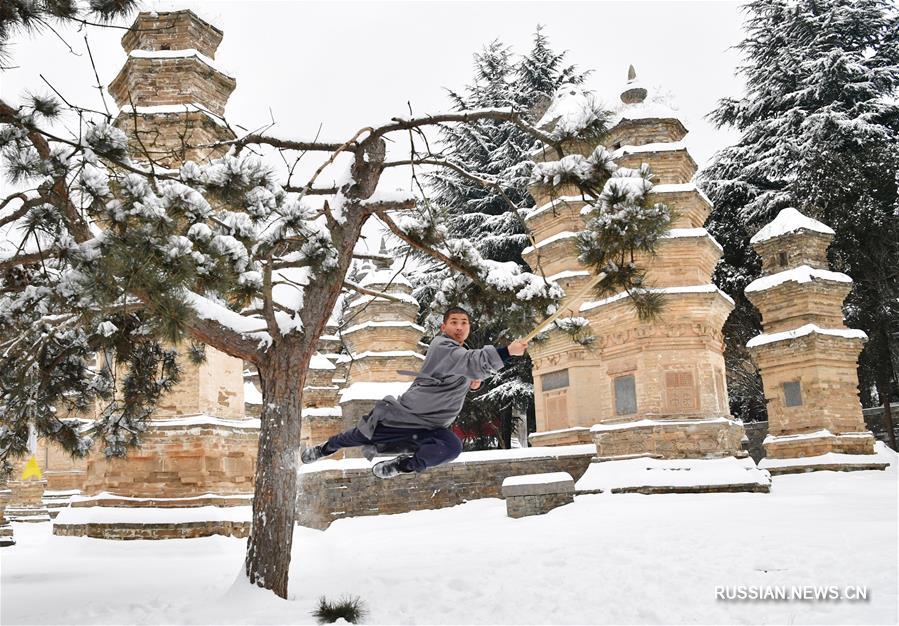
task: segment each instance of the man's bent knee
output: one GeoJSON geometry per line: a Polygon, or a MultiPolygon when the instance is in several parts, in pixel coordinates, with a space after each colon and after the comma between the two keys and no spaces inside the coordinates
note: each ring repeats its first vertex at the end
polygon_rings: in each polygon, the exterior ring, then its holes
{"type": "Polygon", "coordinates": [[[440,439],[444,444],[446,449],[443,463],[451,462],[461,454],[463,446],[462,442],[458,436],[450,430],[447,430],[441,433],[440,439]]]}

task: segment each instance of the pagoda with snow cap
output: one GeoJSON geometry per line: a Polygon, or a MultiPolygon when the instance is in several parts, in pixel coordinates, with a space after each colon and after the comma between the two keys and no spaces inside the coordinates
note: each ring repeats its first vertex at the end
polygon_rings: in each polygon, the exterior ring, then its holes
{"type": "MultiPolygon", "coordinates": [[[[163,395],[142,436],[141,448],[129,452],[127,459],[106,459],[101,449],[90,456],[81,477],[82,495],[74,496],[71,504],[54,520],[54,534],[90,536],[115,539],[189,537],[217,534],[247,536],[250,526],[249,506],[252,500],[260,421],[245,416],[243,361],[207,346],[203,364],[195,364],[180,351],[181,380],[171,391],[163,395]],[[170,514],[165,521],[154,522],[152,517],[135,515],[134,509],[164,507],[170,514]],[[216,507],[227,507],[226,512],[209,512],[216,507]]],[[[146,164],[151,160],[166,167],[178,167],[186,160],[220,156],[227,150],[185,149],[185,143],[200,144],[234,137],[218,120],[236,81],[214,67],[211,58],[222,38],[222,32],[188,10],[163,13],[142,12],[121,40],[129,58],[108,89],[122,110],[114,123],[128,136],[131,159],[146,164]]]]}
{"type": "MultiPolygon", "coordinates": [[[[632,66],[611,129],[597,141],[569,140],[562,145],[566,153],[589,156],[601,142],[623,173],[647,163],[654,176],[647,203],[665,203],[674,216],[668,235],[657,245],[657,257],[636,259],[646,269],[649,288],[666,296],[659,320],[641,321],[625,292],[597,301],[591,293],[576,302],[565,301],[567,315],[590,331],[596,341],[585,345],[556,329],[528,349],[533,359],[537,431],[529,437],[533,445],[557,445],[592,442],[597,446],[597,461],[629,459],[716,459],[739,468],[728,475],[727,490],[767,491],[769,478],[757,470],[740,445],[744,436],[743,426],[731,418],[726,388],[722,328],[734,302],[711,283],[711,276],[723,249],[702,226],[713,208],[709,200],[691,181],[698,168],[682,142],[687,131],[670,107],[646,100],[648,91],[638,83],[632,66]]],[[[535,185],[530,190],[538,205],[525,216],[536,244],[522,252],[526,262],[571,293],[578,291],[591,274],[578,260],[575,235],[586,228],[585,216],[595,198],[582,197],[576,187],[535,185]]],[[[566,115],[582,118],[581,110],[597,108],[578,87],[565,85],[538,125],[546,131],[566,122],[566,115]]],[[[594,467],[607,471],[612,464],[594,463],[579,483],[578,490],[618,488],[595,477],[594,467]]],[[[649,490],[708,490],[708,484],[680,485],[663,480],[649,490]]],[[[544,151],[543,160],[555,158],[544,151]]]]}
{"type": "MultiPolygon", "coordinates": [[[[409,387],[425,358],[418,346],[426,329],[416,323],[420,306],[412,295],[412,285],[399,269],[391,269],[391,257],[387,255],[382,241],[380,259],[365,262],[359,288],[373,292],[350,299],[344,311],[339,335],[349,353],[339,357],[339,364],[347,365],[346,385],[340,392],[340,404],[343,414],[343,425],[331,435],[356,425],[360,417],[368,413],[377,401],[388,395],[398,396],[409,387]],[[387,297],[375,295],[383,292],[387,297]]],[[[359,449],[347,449],[347,456],[359,456],[359,449]]]]}
{"type": "Polygon", "coordinates": [[[793,208],[785,208],[749,241],[762,259],[762,276],[746,286],[745,295],[761,312],[764,332],[748,341],[747,347],[760,370],[767,404],[769,433],[763,442],[767,457],[759,464],[774,474],[821,469],[882,469],[887,465],[874,455],[874,436],[865,426],[858,394],[857,359],[867,337],[862,330],[846,328],[843,323],[842,302],[851,290],[852,280],[848,275],[828,270],[826,254],[835,232],[824,224],[808,217],[793,208]]]}
{"type": "Polygon", "coordinates": [[[235,138],[223,119],[226,102],[236,86],[236,80],[217,67],[213,59],[223,36],[222,31],[205,21],[189,10],[170,12],[141,12],[122,40],[122,45],[128,54],[125,64],[108,88],[120,110],[114,124],[129,136],[129,153],[142,161],[149,159],[165,167],[177,167],[186,160],[198,162],[223,155],[225,148],[198,147],[235,138]]]}

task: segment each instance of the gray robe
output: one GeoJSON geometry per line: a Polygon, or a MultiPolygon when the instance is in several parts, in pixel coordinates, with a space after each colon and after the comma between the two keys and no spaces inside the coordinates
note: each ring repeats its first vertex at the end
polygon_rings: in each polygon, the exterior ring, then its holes
{"type": "Polygon", "coordinates": [[[503,367],[504,363],[494,346],[488,345],[480,349],[467,349],[444,334],[439,334],[431,342],[421,369],[409,389],[398,397],[388,396],[376,403],[372,411],[360,419],[358,430],[370,439],[378,423],[392,427],[416,429],[432,429],[449,427],[458,416],[472,380],[487,378],[503,367]]]}

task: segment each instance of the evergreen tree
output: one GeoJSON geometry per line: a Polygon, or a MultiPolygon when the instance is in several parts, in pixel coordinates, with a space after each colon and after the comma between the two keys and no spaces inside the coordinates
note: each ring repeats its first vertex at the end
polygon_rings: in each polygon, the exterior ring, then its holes
{"type": "Polygon", "coordinates": [[[859,367],[862,399],[870,402],[869,388],[877,388],[882,401],[896,396],[896,371],[899,282],[899,215],[896,211],[899,125],[899,10],[888,0],[756,0],[747,4],[747,37],[739,46],[745,57],[746,95],[740,99],[723,99],[710,117],[720,126],[731,126],[743,132],[739,143],[718,153],[712,165],[702,173],[703,186],[715,205],[708,228],[725,247],[725,259],[715,274],[717,284],[736,298],[739,304],[726,329],[731,364],[737,363],[746,338],[758,332],[759,321],[742,295],[742,288],[760,273],[758,261],[748,244],[748,237],[788,205],[830,225],[837,232],[828,256],[833,268],[851,275],[856,283],[845,307],[847,325],[863,329],[869,336],[859,367]]]}
{"type": "MultiPolygon", "coordinates": [[[[511,262],[527,270],[521,251],[531,243],[521,210],[533,207],[534,203],[527,190],[533,165],[530,154],[536,147],[535,138],[518,127],[505,122],[486,121],[442,130],[441,146],[446,157],[467,172],[478,172],[497,184],[488,186],[457,171],[446,170],[429,176],[430,200],[446,212],[450,234],[472,240],[483,257],[502,262],[511,262]]],[[[565,63],[566,52],[553,53],[541,26],[537,27],[531,51],[516,60],[510,48],[496,39],[474,56],[474,79],[463,93],[449,92],[455,110],[511,106],[515,110],[539,118],[539,107],[548,103],[560,85],[567,83],[580,84],[588,75],[565,63]]],[[[458,423],[469,434],[468,447],[477,448],[498,444],[508,448],[515,417],[533,413],[533,384],[530,358],[526,355],[484,383],[466,402],[458,423]]],[[[515,312],[494,307],[478,308],[473,312],[475,324],[467,344],[473,347],[508,342],[510,321],[515,312]]],[[[413,278],[418,299],[422,304],[422,322],[435,330],[444,301],[434,302],[438,286],[447,276],[445,269],[429,264],[413,278]]]]}

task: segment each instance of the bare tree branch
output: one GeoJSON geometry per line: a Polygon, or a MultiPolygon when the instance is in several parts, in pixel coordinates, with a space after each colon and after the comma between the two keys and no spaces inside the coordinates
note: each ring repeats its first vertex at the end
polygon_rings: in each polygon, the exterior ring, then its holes
{"type": "Polygon", "coordinates": [[[249,144],[258,145],[267,145],[275,148],[302,151],[310,151],[331,152],[346,149],[347,144],[316,142],[309,142],[281,139],[256,133],[252,133],[239,138],[194,146],[198,148],[209,148],[233,146],[238,150],[249,144]]]}
{"type": "Polygon", "coordinates": [[[380,200],[376,199],[372,201],[368,200],[350,204],[350,208],[360,207],[370,214],[374,213],[379,214],[384,211],[405,210],[410,210],[416,206],[416,200],[412,198],[404,200],[380,200]]]}
{"type": "Polygon", "coordinates": [[[24,192],[19,192],[7,197],[0,205],[0,212],[4,209],[8,203],[17,198],[23,199],[22,205],[12,213],[7,216],[0,219],[0,227],[17,220],[26,214],[31,208],[44,202],[43,198],[39,197],[33,198],[27,198],[24,192]]]}
{"type": "Polygon", "coordinates": [[[338,191],[337,187],[324,188],[310,188],[291,186],[284,186],[283,189],[288,192],[296,192],[305,193],[305,195],[335,195],[338,191]]]}
{"type": "Polygon", "coordinates": [[[474,281],[480,282],[479,277],[469,269],[459,264],[446,255],[415,239],[399,227],[384,211],[375,213],[395,235],[411,246],[425,253],[442,262],[452,269],[464,274],[474,281]]]}
{"type": "Polygon", "coordinates": [[[272,292],[272,274],[273,266],[271,254],[269,255],[263,269],[263,291],[262,295],[263,305],[263,309],[262,313],[270,334],[274,337],[278,327],[275,316],[273,306],[274,302],[272,292]]]}
{"type": "Polygon", "coordinates": [[[343,285],[347,288],[357,292],[362,295],[368,295],[389,300],[400,303],[407,302],[404,300],[396,296],[387,293],[365,288],[358,284],[348,280],[344,280],[343,285]]]}
{"type": "Polygon", "coordinates": [[[560,142],[525,121],[518,112],[511,109],[485,109],[455,113],[448,113],[429,115],[423,117],[406,119],[397,117],[391,120],[395,123],[382,126],[373,130],[372,136],[381,136],[387,133],[402,130],[407,130],[426,126],[452,122],[465,123],[471,123],[484,120],[507,121],[517,126],[535,138],[556,149],[559,154],[563,155],[560,142]]]}
{"type": "Polygon", "coordinates": [[[107,119],[111,119],[112,117],[108,107],[104,93],[104,90],[98,74],[97,69],[92,54],[87,35],[85,33],[84,39],[93,71],[97,82],[96,87],[99,91],[102,102],[106,111],[107,119]]]}
{"type": "Polygon", "coordinates": [[[38,252],[26,253],[20,253],[0,260],[0,273],[17,266],[36,264],[54,258],[58,258],[63,252],[58,249],[50,249],[38,252]]]}

